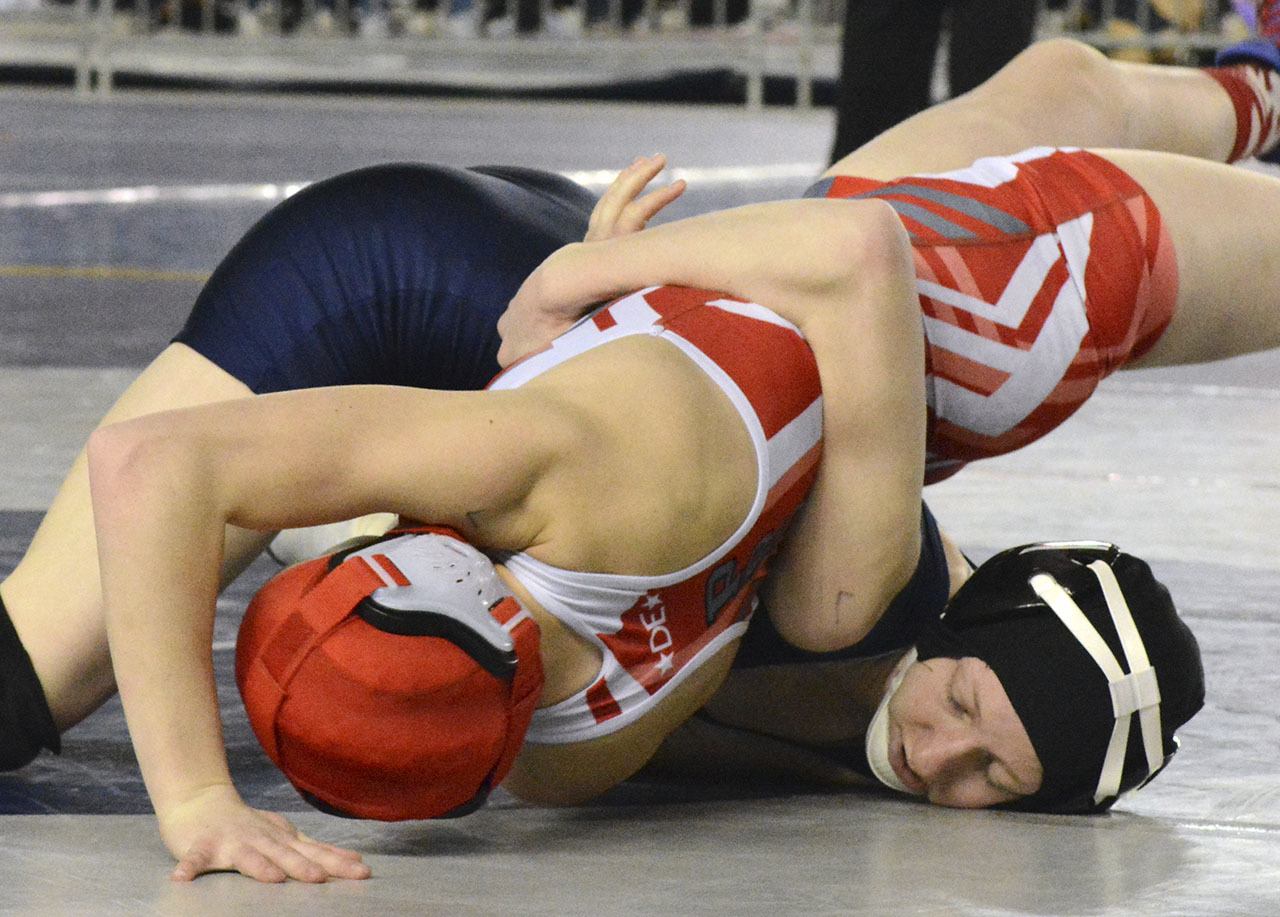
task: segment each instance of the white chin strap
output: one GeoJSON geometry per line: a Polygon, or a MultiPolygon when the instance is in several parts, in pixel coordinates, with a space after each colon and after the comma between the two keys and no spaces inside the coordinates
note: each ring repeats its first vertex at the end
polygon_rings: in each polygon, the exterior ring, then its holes
{"type": "Polygon", "coordinates": [[[889,761],[889,730],[888,709],[890,701],[912,664],[916,661],[918,653],[916,648],[912,647],[895,666],[886,683],[886,689],[873,717],[866,738],[866,754],[872,773],[885,786],[904,794],[915,795],[898,778],[889,761]]]}
{"type": "Polygon", "coordinates": [[[1115,722],[1094,797],[1095,804],[1119,795],[1132,715],[1138,713],[1148,768],[1148,778],[1158,770],[1164,760],[1159,711],[1160,697],[1155,670],[1151,667],[1144,645],[1124,596],[1110,566],[1100,560],[1087,565],[1099,581],[1130,671],[1126,675],[1118,660],[1074,600],[1053,577],[1047,574],[1038,574],[1029,581],[1032,588],[1049,606],[1089,654],[1108,679],[1115,722]]]}

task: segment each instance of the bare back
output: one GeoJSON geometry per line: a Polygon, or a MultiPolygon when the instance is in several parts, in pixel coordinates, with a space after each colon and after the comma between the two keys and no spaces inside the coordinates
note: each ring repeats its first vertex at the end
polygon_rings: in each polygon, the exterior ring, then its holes
{"type": "MultiPolygon", "coordinates": [[[[751,439],[727,396],[691,361],[669,343],[644,335],[610,343],[561,365],[529,385],[526,392],[563,410],[567,405],[591,432],[590,443],[542,495],[557,507],[545,539],[526,552],[548,565],[568,570],[629,575],[659,575],[683,569],[710,553],[730,536],[746,516],[755,495],[756,461],[751,439]]],[[[515,577],[505,577],[534,614],[541,629],[546,682],[542,705],[557,703],[588,686],[600,667],[600,651],[539,605],[515,577]]],[[[474,534],[479,543],[504,543],[520,528],[520,523],[508,519],[498,525],[480,524],[474,534]]]]}
{"type": "Polygon", "coordinates": [[[529,548],[530,555],[564,569],[650,576],[680,570],[712,551],[734,532],[748,511],[756,490],[756,456],[749,436],[730,400],[695,363],[666,341],[638,335],[603,345],[548,372],[530,384],[527,390],[578,413],[591,432],[591,450],[557,476],[552,497],[559,507],[545,543],[529,548]]]}

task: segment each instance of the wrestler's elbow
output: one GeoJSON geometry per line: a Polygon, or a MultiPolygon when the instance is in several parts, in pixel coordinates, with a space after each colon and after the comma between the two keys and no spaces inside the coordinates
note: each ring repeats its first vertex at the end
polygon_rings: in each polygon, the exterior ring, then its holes
{"type": "Polygon", "coordinates": [[[813,238],[817,240],[805,271],[809,288],[820,308],[814,310],[814,317],[844,318],[850,310],[877,298],[886,284],[897,283],[912,273],[910,248],[900,222],[892,209],[881,200],[830,200],[817,202],[823,206],[814,215],[813,238]]]}
{"type": "Polygon", "coordinates": [[[903,262],[903,252],[909,250],[906,234],[896,213],[889,204],[881,200],[868,199],[864,200],[828,200],[827,223],[823,231],[830,242],[825,247],[832,258],[832,269],[838,277],[860,279],[898,272],[911,264],[903,262]]]}
{"type": "Polygon", "coordinates": [[[870,630],[870,626],[865,620],[865,616],[850,612],[791,620],[779,619],[774,622],[778,632],[787,643],[803,651],[818,653],[828,653],[843,650],[860,642],[870,630]],[[845,614],[849,614],[854,620],[844,620],[845,614]]]}
{"type": "Polygon", "coordinates": [[[189,472],[198,454],[192,443],[167,433],[162,422],[151,417],[100,427],[90,435],[86,448],[88,474],[96,512],[108,505],[123,509],[132,506],[142,510],[151,495],[162,496],[184,488],[177,480],[189,472]]]}
{"type": "Polygon", "coordinates": [[[133,424],[125,423],[100,427],[91,434],[86,445],[86,458],[91,489],[97,501],[127,493],[134,477],[147,462],[146,438],[141,436],[133,424]]]}
{"type": "Polygon", "coordinates": [[[795,648],[810,652],[835,652],[856,644],[868,634],[878,617],[879,607],[848,592],[836,591],[833,599],[821,600],[816,592],[789,587],[785,580],[774,578],[761,590],[761,597],[769,611],[771,621],[782,639],[795,648]]]}

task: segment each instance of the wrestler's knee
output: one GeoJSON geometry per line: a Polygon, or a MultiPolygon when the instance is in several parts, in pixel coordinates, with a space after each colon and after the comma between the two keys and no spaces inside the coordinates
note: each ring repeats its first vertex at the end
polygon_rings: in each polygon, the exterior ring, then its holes
{"type": "Polygon", "coordinates": [[[1114,69],[1112,62],[1094,47],[1074,39],[1059,37],[1034,43],[1021,52],[992,79],[1030,85],[1039,88],[1073,83],[1085,84],[1109,77],[1114,69]]]}
{"type": "Polygon", "coordinates": [[[972,93],[973,100],[1023,119],[1024,112],[1070,125],[1077,118],[1087,118],[1091,126],[1090,135],[1109,136],[1125,129],[1131,106],[1129,85],[1117,64],[1091,46],[1070,38],[1055,38],[1035,43],[1021,53],[986,83],[972,93]]]}

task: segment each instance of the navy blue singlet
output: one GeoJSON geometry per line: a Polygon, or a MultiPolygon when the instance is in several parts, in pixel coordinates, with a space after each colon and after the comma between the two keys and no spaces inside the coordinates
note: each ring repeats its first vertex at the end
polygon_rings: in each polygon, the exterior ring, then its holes
{"type": "Polygon", "coordinates": [[[470,169],[395,163],[362,169],[313,184],[272,209],[238,242],[212,275],[176,341],[186,344],[259,393],[331,385],[373,383],[453,390],[482,389],[498,371],[496,321],[526,276],[557,247],[582,239],[595,198],[587,190],[553,173],[507,166],[470,169]]]}

